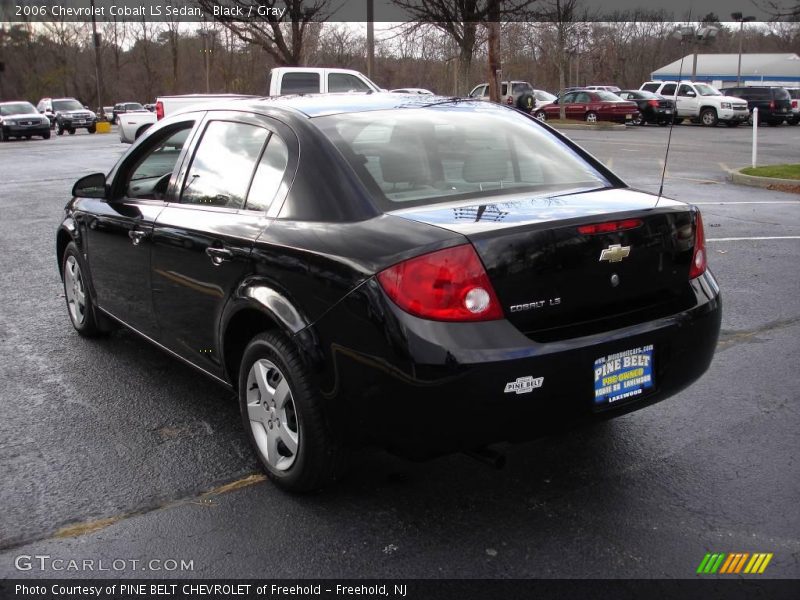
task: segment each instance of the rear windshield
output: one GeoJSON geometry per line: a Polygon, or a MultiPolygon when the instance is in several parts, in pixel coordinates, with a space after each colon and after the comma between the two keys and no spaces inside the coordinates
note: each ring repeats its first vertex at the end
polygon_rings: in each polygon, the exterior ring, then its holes
{"type": "Polygon", "coordinates": [[[598,96],[600,100],[607,101],[619,101],[622,99],[618,95],[612,92],[604,90],[598,90],[593,92],[598,96]]]}
{"type": "Polygon", "coordinates": [[[144,107],[139,103],[126,103],[124,106],[127,111],[145,110],[144,109],[144,107]]]}
{"type": "Polygon", "coordinates": [[[385,210],[519,192],[550,193],[561,190],[585,191],[610,186],[609,182],[598,172],[557,138],[532,120],[515,112],[462,107],[443,106],[426,109],[410,109],[334,115],[315,118],[315,122],[340,151],[381,207],[385,210]]]}
{"type": "Polygon", "coordinates": [[[788,94],[789,93],[791,98],[794,99],[800,99],[800,88],[793,88],[788,90],[788,94]]]}
{"type": "Polygon", "coordinates": [[[33,105],[27,102],[19,102],[15,103],[12,103],[0,105],[0,116],[7,116],[19,114],[36,114],[38,112],[33,105]]]}
{"type": "Polygon", "coordinates": [[[774,98],[778,100],[789,100],[791,97],[786,89],[782,88],[773,88],[774,94],[774,98]]]}

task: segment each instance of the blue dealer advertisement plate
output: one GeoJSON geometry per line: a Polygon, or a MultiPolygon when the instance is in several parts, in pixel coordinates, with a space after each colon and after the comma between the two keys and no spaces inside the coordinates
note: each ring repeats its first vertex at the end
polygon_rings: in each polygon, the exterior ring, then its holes
{"type": "Polygon", "coordinates": [[[654,350],[652,344],[620,352],[596,359],[594,363],[594,405],[599,406],[642,395],[645,391],[654,386],[653,367],[654,350]]]}

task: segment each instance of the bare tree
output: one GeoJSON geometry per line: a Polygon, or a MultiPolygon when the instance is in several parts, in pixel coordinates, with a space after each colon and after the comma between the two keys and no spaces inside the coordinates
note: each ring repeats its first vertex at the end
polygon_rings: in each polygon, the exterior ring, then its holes
{"type": "Polygon", "coordinates": [[[238,7],[246,14],[252,14],[253,17],[245,21],[219,14],[214,18],[243,41],[261,46],[278,64],[290,66],[305,64],[305,49],[304,42],[307,34],[318,31],[316,24],[326,19],[329,0],[196,0],[201,8],[209,15],[214,15],[214,7],[238,7]],[[275,14],[270,10],[266,11],[262,9],[280,9],[285,9],[284,18],[275,14]]]}
{"type": "Polygon", "coordinates": [[[520,19],[530,12],[530,7],[538,0],[429,0],[422,2],[415,0],[391,0],[395,4],[404,9],[414,21],[430,23],[444,32],[454,40],[458,46],[459,84],[460,89],[465,92],[469,83],[468,79],[478,37],[478,24],[489,22],[489,13],[498,21],[508,19],[520,19]]]}

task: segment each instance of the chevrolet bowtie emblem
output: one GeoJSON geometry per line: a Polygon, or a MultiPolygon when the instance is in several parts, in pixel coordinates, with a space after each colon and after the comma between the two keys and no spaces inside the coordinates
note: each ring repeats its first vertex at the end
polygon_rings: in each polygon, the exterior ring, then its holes
{"type": "Polygon", "coordinates": [[[602,250],[599,261],[607,261],[612,263],[617,262],[621,262],[623,258],[625,258],[629,256],[631,250],[630,246],[623,246],[616,244],[617,245],[612,245],[607,248],[602,250]]]}

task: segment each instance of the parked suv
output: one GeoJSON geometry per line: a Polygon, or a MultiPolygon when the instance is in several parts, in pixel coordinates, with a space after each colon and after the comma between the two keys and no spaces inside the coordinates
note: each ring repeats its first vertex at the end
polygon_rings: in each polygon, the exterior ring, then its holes
{"type": "MultiPolygon", "coordinates": [[[[501,82],[501,102],[505,102],[508,106],[513,106],[527,112],[531,112],[536,106],[535,90],[529,82],[522,81],[501,82]],[[510,84],[510,93],[509,90],[509,82],[510,84]]],[[[469,97],[489,100],[488,83],[478,84],[469,94],[469,97]]]]}
{"type": "Polygon", "coordinates": [[[50,119],[51,125],[55,127],[57,135],[61,135],[66,131],[70,134],[74,134],[77,129],[85,128],[91,134],[95,133],[97,117],[94,112],[90,111],[77,100],[73,98],[45,98],[39,101],[37,108],[40,113],[44,114],[50,119]]]}
{"type": "Polygon", "coordinates": [[[726,94],[747,100],[751,116],[754,108],[758,107],[759,122],[765,122],[771,126],[780,125],[785,119],[792,120],[792,114],[791,97],[788,91],[783,87],[765,86],[733,87],[726,90],[726,94]]]}
{"type": "Polygon", "coordinates": [[[728,95],[724,95],[710,85],[701,82],[681,81],[667,81],[661,82],[651,81],[643,84],[639,90],[652,92],[667,98],[674,98],[676,105],[677,118],[673,121],[678,124],[686,118],[707,126],[716,126],[720,121],[732,127],[748,120],[749,116],[747,103],[742,99],[728,95]]]}
{"type": "Polygon", "coordinates": [[[792,116],[786,120],[789,125],[797,125],[800,121],[800,88],[786,88],[791,98],[791,104],[792,116]]]}

